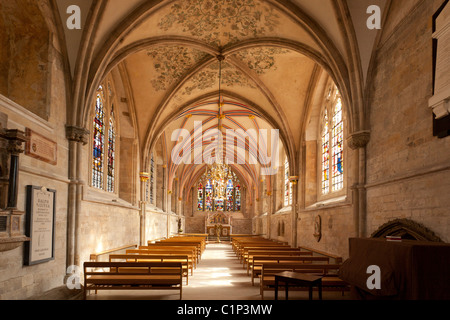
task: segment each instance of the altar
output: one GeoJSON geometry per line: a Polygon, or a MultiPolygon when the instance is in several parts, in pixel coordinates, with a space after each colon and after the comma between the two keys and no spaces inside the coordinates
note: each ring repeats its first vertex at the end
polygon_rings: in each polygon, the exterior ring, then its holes
{"type": "Polygon", "coordinates": [[[206,228],[205,232],[211,237],[230,237],[232,231],[231,220],[231,216],[223,212],[219,212],[215,213],[208,213],[206,219],[205,228],[206,228]]]}

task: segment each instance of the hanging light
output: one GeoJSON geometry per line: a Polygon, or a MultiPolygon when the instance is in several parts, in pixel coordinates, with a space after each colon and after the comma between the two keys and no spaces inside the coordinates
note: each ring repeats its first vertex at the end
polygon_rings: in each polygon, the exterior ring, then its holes
{"type": "Polygon", "coordinates": [[[219,62],[219,89],[218,112],[217,119],[218,117],[218,146],[215,152],[215,162],[207,165],[206,175],[211,177],[211,180],[215,190],[214,198],[217,200],[224,200],[226,196],[226,188],[228,179],[232,176],[230,167],[223,161],[223,149],[222,126],[222,121],[225,117],[223,113],[223,109],[224,103],[223,98],[221,93],[222,71],[222,63],[226,57],[220,54],[217,58],[219,62]]]}

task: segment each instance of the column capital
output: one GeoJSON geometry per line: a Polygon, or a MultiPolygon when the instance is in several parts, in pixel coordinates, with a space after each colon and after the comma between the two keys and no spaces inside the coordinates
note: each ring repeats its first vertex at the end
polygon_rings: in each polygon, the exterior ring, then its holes
{"type": "Polygon", "coordinates": [[[75,126],[66,126],[66,137],[69,141],[73,141],[78,143],[82,143],[83,145],[87,145],[88,143],[88,137],[90,133],[87,129],[75,126]]]}
{"type": "Polygon", "coordinates": [[[3,135],[2,133],[2,137],[8,140],[8,144],[7,148],[8,152],[14,155],[16,155],[20,154],[24,152],[23,143],[28,141],[28,139],[23,131],[22,131],[14,129],[12,130],[5,130],[3,135]]]}
{"type": "Polygon", "coordinates": [[[356,150],[362,148],[363,148],[369,143],[371,134],[370,131],[359,131],[361,132],[356,132],[350,135],[348,139],[347,138],[348,145],[351,149],[356,150]]]}

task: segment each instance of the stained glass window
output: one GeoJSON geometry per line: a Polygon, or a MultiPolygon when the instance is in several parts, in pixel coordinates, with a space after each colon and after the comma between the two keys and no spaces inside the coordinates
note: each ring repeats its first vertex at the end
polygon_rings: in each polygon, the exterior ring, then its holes
{"type": "Polygon", "coordinates": [[[205,210],[208,211],[213,211],[213,189],[210,180],[208,180],[205,189],[205,210]]]}
{"type": "Polygon", "coordinates": [[[241,188],[239,184],[238,184],[235,189],[235,211],[240,211],[241,209],[241,188]]]}
{"type": "Polygon", "coordinates": [[[330,177],[329,172],[330,148],[329,127],[329,122],[327,113],[327,109],[325,111],[323,122],[322,145],[322,193],[325,194],[329,193],[329,182],[330,177]]]}
{"type": "Polygon", "coordinates": [[[108,167],[107,178],[107,192],[115,192],[115,143],[116,135],[115,131],[114,108],[113,104],[111,107],[111,111],[109,123],[108,138],[108,164],[107,169],[108,167]]]}
{"type": "Polygon", "coordinates": [[[230,178],[228,181],[226,192],[226,211],[234,211],[234,195],[233,197],[234,189],[233,182],[230,178]]]}
{"type": "Polygon", "coordinates": [[[111,192],[115,192],[115,187],[116,183],[115,178],[116,156],[116,124],[114,106],[112,103],[112,97],[113,95],[110,84],[107,89],[102,85],[98,87],[95,104],[93,127],[92,172],[92,185],[94,188],[101,189],[111,192]]]}
{"type": "Polygon", "coordinates": [[[332,191],[334,192],[343,189],[343,175],[344,171],[343,164],[343,137],[344,133],[343,122],[343,117],[342,102],[340,98],[338,98],[334,106],[333,125],[332,139],[333,143],[333,182],[332,191]]]}
{"type": "Polygon", "coordinates": [[[199,211],[203,211],[204,209],[204,192],[203,185],[200,183],[198,187],[197,194],[197,210],[199,211]]]}
{"type": "Polygon", "coordinates": [[[285,168],[284,175],[285,173],[284,182],[284,205],[287,206],[292,204],[292,188],[289,177],[290,177],[289,168],[289,162],[286,156],[285,163],[285,168]]]}
{"type": "Polygon", "coordinates": [[[224,199],[215,199],[214,202],[215,211],[224,211],[224,199]]]}
{"type": "Polygon", "coordinates": [[[199,180],[197,191],[197,211],[221,211],[232,212],[241,210],[241,188],[240,183],[235,173],[231,171],[229,174],[226,186],[221,190],[219,190],[220,186],[212,183],[211,180],[211,176],[206,172],[199,180]],[[224,194],[223,198],[219,195],[224,194]]]}
{"type": "Polygon", "coordinates": [[[322,174],[322,194],[326,195],[332,192],[336,192],[342,190],[344,187],[344,125],[342,100],[336,87],[335,88],[331,88],[327,98],[328,103],[324,111],[324,114],[322,122],[322,166],[321,170],[322,174]]]}
{"type": "Polygon", "coordinates": [[[103,187],[104,163],[103,164],[104,159],[105,137],[105,123],[104,98],[104,94],[103,87],[100,86],[97,92],[97,96],[95,106],[95,115],[93,129],[93,152],[92,175],[92,186],[96,188],[102,189],[103,187]]]}
{"type": "Polygon", "coordinates": [[[150,159],[150,175],[148,183],[149,185],[149,201],[150,203],[154,203],[154,178],[155,180],[154,156],[152,151],[150,159]]]}

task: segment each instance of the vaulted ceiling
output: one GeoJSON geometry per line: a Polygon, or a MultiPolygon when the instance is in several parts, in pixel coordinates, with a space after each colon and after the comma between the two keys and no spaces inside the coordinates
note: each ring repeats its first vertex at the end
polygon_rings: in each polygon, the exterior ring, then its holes
{"type": "MultiPolygon", "coordinates": [[[[142,155],[142,164],[146,161],[149,152],[160,138],[164,137],[170,165],[170,153],[178,142],[171,138],[178,128],[193,132],[195,123],[202,123],[203,131],[214,128],[229,129],[279,129],[283,146],[290,160],[293,172],[297,171],[298,154],[305,131],[305,123],[316,96],[321,95],[323,77],[331,76],[343,93],[350,119],[350,131],[364,130],[364,121],[361,115],[363,107],[363,92],[377,32],[366,28],[367,6],[377,4],[383,9],[388,0],[213,0],[146,1],[142,0],[79,0],[83,21],[81,30],[64,29],[68,63],[72,75],[74,95],[72,121],[82,126],[86,121],[94,92],[101,80],[112,71],[119,70],[128,92],[128,101],[132,101],[136,132],[142,155]],[[224,99],[222,115],[218,117],[219,89],[224,99]],[[219,84],[219,54],[224,56],[219,84]]],[[[169,166],[169,180],[179,174],[187,184],[204,169],[201,165],[169,166]]],[[[256,184],[261,165],[246,163],[235,168],[248,185],[256,184]]],[[[56,0],[62,22],[67,20],[66,8],[72,4],[72,0],[56,0]]]]}

